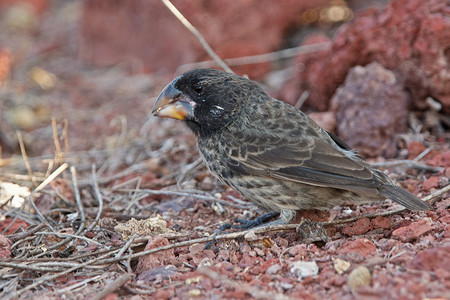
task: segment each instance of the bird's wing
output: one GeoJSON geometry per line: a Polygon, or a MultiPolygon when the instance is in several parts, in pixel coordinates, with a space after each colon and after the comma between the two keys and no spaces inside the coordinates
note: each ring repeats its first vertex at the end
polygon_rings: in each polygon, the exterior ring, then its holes
{"type": "Polygon", "coordinates": [[[374,175],[369,166],[353,153],[345,149],[341,151],[323,139],[318,136],[288,136],[283,137],[280,141],[267,139],[267,137],[259,139],[254,136],[250,139],[242,139],[239,144],[239,149],[230,152],[231,164],[240,169],[246,173],[320,186],[335,187],[369,195],[377,195],[377,189],[384,184],[374,175]],[[266,141],[265,143],[259,143],[260,139],[266,141]]]}

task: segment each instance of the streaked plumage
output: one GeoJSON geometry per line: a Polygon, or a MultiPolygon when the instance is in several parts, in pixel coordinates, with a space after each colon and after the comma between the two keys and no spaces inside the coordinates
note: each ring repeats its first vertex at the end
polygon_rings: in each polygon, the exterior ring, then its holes
{"type": "Polygon", "coordinates": [[[382,172],[374,168],[354,152],[339,138],[323,129],[301,111],[281,101],[271,98],[255,83],[245,78],[216,70],[199,69],[188,72],[175,79],[162,92],[153,110],[154,115],[185,120],[188,126],[196,135],[200,152],[210,171],[222,181],[235,189],[245,197],[264,210],[280,212],[282,222],[289,222],[295,215],[295,209],[328,209],[340,204],[356,204],[379,201],[389,198],[411,210],[426,210],[431,209],[426,203],[410,193],[398,187],[382,172]]]}

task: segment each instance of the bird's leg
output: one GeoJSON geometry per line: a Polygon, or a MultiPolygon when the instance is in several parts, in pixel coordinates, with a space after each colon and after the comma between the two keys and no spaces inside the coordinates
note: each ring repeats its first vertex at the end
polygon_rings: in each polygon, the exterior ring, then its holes
{"type": "MultiPolygon", "coordinates": [[[[283,224],[282,217],[270,222],[269,221],[281,214],[277,212],[269,212],[258,217],[253,220],[240,219],[236,219],[237,222],[241,223],[241,225],[234,225],[230,223],[226,223],[222,225],[219,229],[215,230],[213,234],[214,237],[225,232],[227,230],[232,228],[237,229],[249,229],[263,225],[279,224],[283,224]]],[[[216,240],[207,243],[204,249],[210,249],[216,242],[216,240]]]]}
{"type": "MultiPolygon", "coordinates": [[[[290,222],[296,216],[296,211],[292,210],[283,210],[281,213],[277,212],[270,212],[262,215],[258,217],[253,220],[240,219],[236,219],[237,222],[241,223],[241,225],[234,225],[230,223],[225,223],[218,229],[214,231],[213,236],[216,236],[222,233],[231,228],[236,229],[240,229],[242,230],[249,229],[261,226],[275,225],[280,224],[286,224],[290,222]],[[275,220],[272,219],[279,216],[281,216],[275,220]]],[[[205,249],[210,249],[216,242],[216,240],[206,243],[205,249]]]]}
{"type": "Polygon", "coordinates": [[[241,223],[241,225],[234,225],[231,227],[238,229],[248,229],[256,227],[263,225],[267,225],[272,224],[272,222],[282,221],[281,218],[270,222],[269,221],[276,217],[277,217],[281,214],[277,212],[269,212],[258,217],[253,220],[240,219],[236,219],[237,222],[241,223]]]}

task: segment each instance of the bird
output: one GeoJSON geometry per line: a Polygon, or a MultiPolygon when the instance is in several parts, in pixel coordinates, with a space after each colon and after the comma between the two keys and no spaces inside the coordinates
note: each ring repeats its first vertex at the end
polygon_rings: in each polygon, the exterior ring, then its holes
{"type": "Polygon", "coordinates": [[[386,174],[372,166],[336,135],[324,129],[300,110],[284,102],[271,97],[255,82],[235,74],[213,69],[195,69],[178,76],[163,89],[153,106],[152,115],[159,117],[183,120],[196,137],[200,154],[210,172],[222,182],[228,185],[264,211],[280,216],[273,224],[287,224],[295,218],[297,210],[328,210],[338,205],[357,205],[367,203],[380,202],[388,198],[410,210],[430,210],[431,206],[411,193],[397,186],[386,174]]]}

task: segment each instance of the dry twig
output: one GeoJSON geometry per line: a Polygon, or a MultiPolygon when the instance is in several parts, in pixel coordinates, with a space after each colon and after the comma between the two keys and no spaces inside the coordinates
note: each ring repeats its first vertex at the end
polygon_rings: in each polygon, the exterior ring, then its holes
{"type": "MultiPolygon", "coordinates": [[[[227,58],[223,60],[227,65],[232,66],[237,66],[255,64],[263,63],[272,61],[276,61],[280,60],[294,57],[300,54],[304,54],[309,53],[320,51],[327,49],[331,44],[331,42],[322,42],[324,43],[319,43],[290,48],[263,54],[240,57],[232,58],[227,58]]],[[[215,60],[209,60],[205,61],[181,65],[177,70],[178,73],[183,73],[189,70],[197,68],[210,68],[218,66],[215,60]]]]}
{"type": "Polygon", "coordinates": [[[222,60],[215,52],[207,42],[196,28],[188,21],[172,3],[168,0],[161,0],[163,3],[178,19],[198,40],[207,53],[211,56],[218,65],[224,70],[229,73],[234,73],[222,60]]]}
{"type": "Polygon", "coordinates": [[[92,165],[92,184],[94,191],[94,197],[98,202],[99,203],[98,210],[97,214],[93,223],[92,222],[88,228],[88,230],[92,230],[96,225],[100,219],[103,209],[103,199],[101,194],[99,188],[96,176],[96,172],[95,165],[92,165]]]}
{"type": "Polygon", "coordinates": [[[102,260],[111,255],[116,251],[111,251],[111,252],[100,256],[90,260],[82,264],[79,264],[73,267],[61,272],[51,275],[43,276],[34,282],[34,283],[27,286],[19,290],[12,293],[11,298],[15,298],[27,291],[37,287],[41,285],[56,279],[61,276],[63,276],[70,273],[75,271],[81,268],[89,266],[93,264],[98,261],[102,260]]]}
{"type": "Polygon", "coordinates": [[[97,294],[90,299],[95,300],[101,300],[105,298],[108,295],[112,293],[124,285],[131,279],[135,276],[134,275],[129,273],[126,273],[121,275],[116,279],[109,285],[97,294]]]}
{"type": "MultiPolygon", "coordinates": [[[[158,190],[144,189],[140,189],[139,192],[148,195],[155,195],[174,196],[178,196],[194,198],[203,200],[208,201],[216,202],[225,205],[242,209],[247,209],[249,205],[242,205],[223,200],[222,200],[211,195],[197,193],[193,191],[178,191],[158,190]]],[[[134,191],[136,190],[124,189],[120,189],[116,191],[123,192],[127,192],[134,191]]]]}
{"type": "Polygon", "coordinates": [[[34,178],[30,163],[27,155],[26,150],[23,139],[22,133],[19,131],[17,131],[17,135],[21,152],[26,168],[28,172],[29,178],[30,180],[33,184],[35,186],[37,185],[35,181],[32,179],[34,178]]]}
{"type": "Polygon", "coordinates": [[[76,170],[74,166],[71,166],[70,170],[71,172],[73,188],[74,193],[76,202],[77,204],[81,220],[81,222],[76,234],[80,234],[83,230],[85,226],[86,218],[84,212],[83,206],[80,195],[78,185],[77,179],[76,170]]]}

